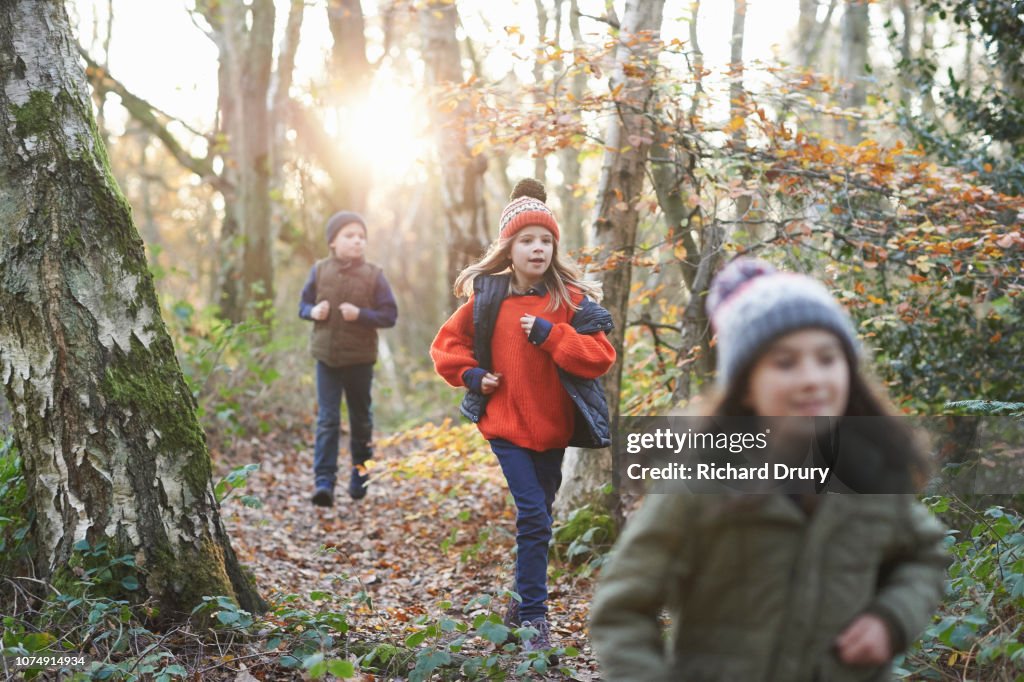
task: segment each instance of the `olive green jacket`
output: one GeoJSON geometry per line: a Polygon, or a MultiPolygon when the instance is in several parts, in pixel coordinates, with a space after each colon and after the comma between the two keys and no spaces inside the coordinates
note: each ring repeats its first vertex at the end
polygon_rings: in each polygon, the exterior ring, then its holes
{"type": "Polygon", "coordinates": [[[869,610],[887,622],[897,652],[915,639],[929,622],[941,597],[948,558],[943,549],[944,529],[933,516],[909,495],[827,495],[819,497],[816,511],[809,517],[791,498],[781,495],[731,496],[649,494],[640,510],[629,520],[598,585],[591,612],[591,638],[605,679],[610,682],[679,680],[685,682],[832,682],[889,680],[891,667],[850,667],[836,659],[833,641],[855,617],[869,610]],[[661,607],[667,607],[673,624],[667,644],[658,623],[661,607]]]}

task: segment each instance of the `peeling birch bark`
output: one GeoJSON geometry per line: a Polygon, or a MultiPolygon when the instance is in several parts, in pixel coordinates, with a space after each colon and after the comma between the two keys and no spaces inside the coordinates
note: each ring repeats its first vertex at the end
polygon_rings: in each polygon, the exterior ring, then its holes
{"type": "Polygon", "coordinates": [[[213,490],[209,454],[170,339],[161,318],[154,286],[130,209],[113,178],[95,124],[84,75],[63,3],[53,0],[14,0],[0,4],[0,378],[12,410],[15,433],[36,518],[31,530],[36,545],[35,568],[40,576],[53,576],[65,568],[77,541],[107,542],[112,552],[137,556],[143,595],[157,598],[165,617],[188,612],[206,595],[234,595],[245,609],[260,609],[262,602],[240,569],[221,522],[213,490]]]}

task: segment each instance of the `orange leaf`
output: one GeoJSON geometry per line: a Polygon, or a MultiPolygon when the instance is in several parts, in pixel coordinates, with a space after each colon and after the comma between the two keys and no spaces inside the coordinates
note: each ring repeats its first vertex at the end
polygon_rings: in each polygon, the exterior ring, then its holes
{"type": "Polygon", "coordinates": [[[927,278],[921,275],[915,274],[908,275],[908,279],[914,282],[919,283],[927,281],[927,278]]]}
{"type": "Polygon", "coordinates": [[[744,117],[740,116],[734,116],[724,128],[723,130],[730,133],[738,130],[744,127],[745,123],[744,117]]]}

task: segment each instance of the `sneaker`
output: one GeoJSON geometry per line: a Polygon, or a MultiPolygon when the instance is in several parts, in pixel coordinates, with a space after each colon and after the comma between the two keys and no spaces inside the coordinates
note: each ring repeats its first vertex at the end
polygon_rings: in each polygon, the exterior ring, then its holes
{"type": "Polygon", "coordinates": [[[502,621],[505,626],[514,629],[521,626],[520,611],[520,601],[510,597],[502,621]]]}
{"type": "Polygon", "coordinates": [[[369,475],[365,467],[362,464],[353,466],[348,487],[348,492],[351,498],[355,500],[363,499],[367,492],[367,487],[369,480],[369,475]]]}
{"type": "Polygon", "coordinates": [[[322,487],[318,487],[312,496],[311,501],[315,506],[326,507],[333,507],[334,497],[333,492],[330,488],[322,487]]]}
{"type": "MultiPolygon", "coordinates": [[[[550,629],[549,623],[543,618],[538,618],[531,621],[527,620],[522,622],[522,628],[531,628],[537,631],[537,634],[531,638],[524,640],[523,647],[523,651],[527,653],[536,652],[544,652],[552,649],[550,629]]],[[[557,665],[559,659],[554,653],[548,653],[547,658],[549,665],[557,665]]]]}
{"type": "Polygon", "coordinates": [[[521,627],[520,610],[520,602],[515,599],[510,597],[509,602],[503,615],[502,621],[503,625],[509,629],[509,632],[504,643],[505,645],[515,643],[516,639],[513,631],[521,627]]]}

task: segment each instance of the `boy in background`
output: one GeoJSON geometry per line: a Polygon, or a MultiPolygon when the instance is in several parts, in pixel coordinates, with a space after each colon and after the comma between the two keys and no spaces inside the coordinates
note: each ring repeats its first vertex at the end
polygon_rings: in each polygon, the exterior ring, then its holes
{"type": "Polygon", "coordinates": [[[309,348],[315,360],[318,409],[314,458],[315,489],[312,499],[314,505],[328,507],[333,505],[339,447],[340,407],[343,394],[347,401],[351,428],[350,449],[352,465],[348,493],[356,501],[366,495],[369,477],[364,465],[372,456],[372,428],[371,389],[378,344],[378,328],[394,327],[397,317],[397,306],[391,289],[380,267],[365,260],[367,229],[363,217],[351,211],[342,211],[332,215],[325,226],[330,255],[314,265],[301,293],[299,316],[314,322],[309,348]]]}

